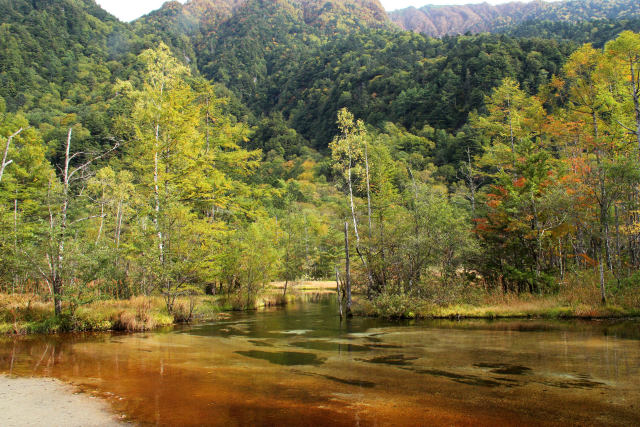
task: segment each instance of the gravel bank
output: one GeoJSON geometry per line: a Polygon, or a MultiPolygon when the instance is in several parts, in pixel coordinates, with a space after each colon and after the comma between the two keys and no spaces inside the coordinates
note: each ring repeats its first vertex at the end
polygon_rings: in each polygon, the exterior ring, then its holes
{"type": "Polygon", "coordinates": [[[62,426],[66,427],[95,426],[120,426],[125,425],[117,420],[117,416],[111,413],[107,405],[100,400],[81,393],[76,395],[72,387],[56,380],[43,378],[15,378],[0,375],[0,425],[7,427],[14,426],[62,426]]]}

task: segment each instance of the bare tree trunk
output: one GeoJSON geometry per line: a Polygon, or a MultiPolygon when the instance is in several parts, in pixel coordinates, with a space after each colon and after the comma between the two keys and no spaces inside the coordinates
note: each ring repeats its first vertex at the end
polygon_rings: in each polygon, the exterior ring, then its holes
{"type": "Polygon", "coordinates": [[[617,271],[616,278],[621,274],[622,268],[621,248],[620,237],[619,211],[618,204],[615,204],[614,207],[616,238],[615,236],[616,254],[616,265],[617,271]]]}
{"type": "Polygon", "coordinates": [[[346,316],[348,317],[352,316],[351,311],[352,298],[351,293],[351,285],[350,262],[349,246],[348,227],[348,222],[345,222],[344,234],[345,238],[345,259],[346,281],[346,316]]]}
{"type": "Polygon", "coordinates": [[[103,200],[101,202],[101,206],[100,223],[98,233],[96,239],[96,245],[98,244],[102,234],[104,223],[104,190],[103,192],[103,197],[102,195],[103,200]]]}
{"type": "MultiPolygon", "coordinates": [[[[116,256],[117,256],[120,244],[120,240],[122,223],[122,200],[119,200],[116,215],[115,239],[116,247],[116,256]]],[[[116,260],[116,266],[117,264],[117,258],[116,260]]]]}
{"type": "MultiPolygon", "coordinates": [[[[63,282],[65,273],[64,269],[66,236],[68,224],[68,211],[70,200],[70,182],[74,175],[88,166],[93,162],[103,157],[117,148],[120,143],[116,143],[113,148],[89,160],[83,164],[72,169],[70,167],[71,160],[78,154],[71,156],[70,151],[73,127],[69,128],[65,152],[65,161],[62,179],[63,181],[63,196],[60,209],[59,230],[56,234],[53,212],[49,204],[50,226],[50,231],[51,235],[50,242],[52,246],[56,246],[57,253],[50,255],[49,260],[50,280],[52,283],[54,300],[55,314],[60,315],[62,311],[62,298],[64,291],[64,284],[63,282]],[[55,240],[57,236],[57,243],[55,240]]],[[[74,221],[77,222],[98,217],[94,215],[74,221]]],[[[51,253],[55,250],[51,248],[51,253]]]]}
{"type": "MultiPolygon", "coordinates": [[[[542,251],[542,239],[543,235],[541,229],[541,225],[538,217],[537,206],[535,202],[533,191],[530,195],[532,205],[534,225],[536,230],[536,241],[537,245],[536,250],[536,278],[539,278],[541,273],[542,251]]],[[[535,285],[538,286],[538,284],[535,285]]]]}
{"type": "MultiPolygon", "coordinates": [[[[605,255],[603,250],[601,250],[599,256],[599,269],[600,281],[601,287],[600,285],[601,297],[601,303],[605,306],[607,302],[606,297],[606,293],[604,283],[604,259],[605,255]]],[[[600,246],[603,246],[601,241],[600,246]]]]}
{"type": "Polygon", "coordinates": [[[8,155],[12,139],[20,134],[23,130],[23,128],[21,128],[13,134],[8,137],[7,140],[5,147],[3,156],[2,163],[0,166],[0,181],[1,183],[4,172],[5,168],[13,162],[13,160],[7,160],[8,155]]]}
{"type": "Polygon", "coordinates": [[[636,123],[636,136],[638,144],[639,156],[640,159],[640,69],[636,71],[634,66],[634,62],[630,61],[631,82],[632,96],[634,104],[634,108],[636,123]]]}
{"type": "Polygon", "coordinates": [[[348,177],[348,185],[350,200],[350,205],[352,217],[354,228],[354,232],[356,239],[356,251],[360,259],[364,266],[367,273],[368,283],[368,295],[370,295],[372,288],[373,290],[374,283],[372,275],[367,262],[361,251],[360,246],[360,238],[358,230],[354,199],[353,195],[352,174],[352,159],[351,150],[349,146],[348,154],[349,158],[348,177]]]}
{"type": "Polygon", "coordinates": [[[612,254],[609,229],[609,225],[607,222],[605,225],[605,244],[607,263],[609,270],[609,271],[613,271],[613,267],[612,254]]]}
{"type": "Polygon", "coordinates": [[[350,206],[352,217],[354,228],[354,232],[356,237],[356,241],[359,242],[359,234],[358,230],[353,193],[352,178],[352,160],[351,151],[349,147],[349,156],[348,179],[348,185],[350,201],[350,206]]]}
{"type": "Polygon", "coordinates": [[[69,128],[68,136],[65,151],[65,165],[63,173],[63,196],[60,220],[60,230],[58,238],[57,259],[57,273],[54,278],[53,282],[54,298],[54,307],[56,316],[60,315],[62,311],[63,279],[62,274],[64,270],[63,266],[64,262],[65,239],[67,224],[67,215],[69,199],[69,181],[70,175],[69,171],[70,161],[70,148],[73,128],[69,128]]]}
{"type": "Polygon", "coordinates": [[[608,237],[606,232],[607,222],[607,212],[605,178],[604,179],[601,163],[601,156],[599,144],[599,132],[596,111],[592,109],[592,120],[593,124],[594,140],[596,144],[596,157],[598,169],[598,173],[600,196],[599,204],[600,212],[600,234],[598,237],[598,251],[600,279],[600,287],[602,304],[606,304],[606,287],[604,277],[604,265],[607,254],[606,247],[607,243],[606,240],[608,237]]]}
{"type": "MultiPolygon", "coordinates": [[[[18,202],[16,197],[14,200],[14,228],[13,232],[14,236],[14,259],[16,260],[18,259],[18,255],[17,232],[17,212],[18,202]]],[[[14,295],[18,280],[18,274],[17,269],[14,273],[12,292],[14,295]]]]}
{"type": "Polygon", "coordinates": [[[564,257],[562,249],[562,242],[560,238],[558,239],[559,255],[559,264],[560,270],[561,280],[564,281],[565,272],[564,257]]]}
{"type": "Polygon", "coordinates": [[[337,292],[337,300],[339,309],[340,319],[342,320],[343,316],[343,312],[342,301],[343,300],[340,283],[339,272],[338,266],[336,264],[335,269],[337,292]]]}
{"type": "Polygon", "coordinates": [[[370,185],[369,163],[368,160],[368,145],[365,140],[365,163],[366,177],[367,197],[368,217],[369,235],[370,240],[372,236],[372,210],[371,206],[370,185]]]}
{"type": "Polygon", "coordinates": [[[154,163],[154,177],[153,175],[154,184],[155,215],[153,221],[157,232],[158,240],[159,255],[161,264],[164,264],[164,254],[163,235],[159,225],[160,209],[159,184],[158,170],[159,164],[158,154],[159,156],[159,125],[156,125],[155,138],[154,163]]]}

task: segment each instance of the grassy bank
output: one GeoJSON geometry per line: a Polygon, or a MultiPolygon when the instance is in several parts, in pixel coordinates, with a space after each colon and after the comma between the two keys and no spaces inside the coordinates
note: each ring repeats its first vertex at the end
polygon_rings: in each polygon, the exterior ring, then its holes
{"type": "Polygon", "coordinates": [[[609,288],[607,305],[602,305],[597,279],[588,275],[567,277],[556,292],[543,295],[539,294],[503,292],[499,289],[489,290],[473,285],[450,285],[445,287],[440,284],[434,284],[421,289],[425,297],[416,297],[399,292],[381,295],[370,301],[363,298],[356,299],[354,306],[354,315],[390,318],[546,318],[550,319],[567,318],[582,318],[587,319],[640,317],[640,285],[619,287],[612,283],[609,288]]]}
{"type": "MultiPolygon", "coordinates": [[[[540,298],[519,300],[515,303],[497,302],[478,305],[462,304],[453,304],[445,306],[439,306],[423,300],[398,297],[396,298],[389,298],[383,303],[376,301],[357,301],[354,307],[354,315],[390,318],[404,318],[408,319],[419,318],[448,319],[474,319],[521,318],[546,318],[550,319],[571,318],[594,319],[640,317],[640,308],[627,308],[615,305],[592,305],[586,304],[568,305],[551,298],[540,298]]],[[[516,296],[509,299],[517,299],[516,296]]]]}
{"type": "Polygon", "coordinates": [[[214,296],[210,295],[179,299],[176,302],[173,313],[169,314],[163,298],[158,296],[139,296],[124,300],[101,300],[81,306],[72,315],[67,313],[57,317],[53,314],[53,303],[39,296],[30,294],[0,294],[0,334],[15,334],[19,335],[41,333],[100,331],[145,331],[187,322],[204,322],[218,319],[222,312],[236,310],[249,310],[264,307],[283,305],[295,298],[292,294],[284,298],[279,291],[268,292],[251,299],[240,295],[224,296],[214,296]]]}

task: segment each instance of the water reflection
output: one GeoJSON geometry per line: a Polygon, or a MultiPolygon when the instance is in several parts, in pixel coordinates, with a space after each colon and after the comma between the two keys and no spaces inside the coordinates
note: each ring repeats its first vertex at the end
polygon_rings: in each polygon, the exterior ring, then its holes
{"type": "Polygon", "coordinates": [[[640,425],[640,326],[638,322],[455,321],[393,322],[361,318],[340,322],[332,297],[314,296],[314,300],[291,305],[285,309],[233,314],[224,321],[147,334],[88,334],[4,339],[0,344],[0,371],[14,375],[55,376],[108,399],[114,409],[143,424],[218,425],[452,425],[565,424],[640,425]]]}

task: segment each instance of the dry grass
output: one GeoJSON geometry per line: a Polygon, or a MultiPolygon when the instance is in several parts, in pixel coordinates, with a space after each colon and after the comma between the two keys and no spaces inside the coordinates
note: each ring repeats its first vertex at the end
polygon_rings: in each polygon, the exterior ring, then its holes
{"type": "Polygon", "coordinates": [[[163,313],[163,307],[164,303],[161,299],[141,296],[137,296],[127,300],[127,306],[123,308],[121,303],[118,308],[120,311],[116,314],[111,316],[112,329],[131,332],[136,331],[144,331],[151,330],[159,326],[165,326],[173,323],[171,317],[163,313]]]}
{"type": "Polygon", "coordinates": [[[640,316],[640,286],[622,288],[614,286],[610,279],[607,295],[607,305],[602,305],[598,278],[595,274],[583,273],[568,276],[564,282],[559,284],[559,292],[552,294],[542,295],[526,293],[503,293],[499,289],[487,292],[471,286],[452,291],[433,292],[437,299],[413,299],[405,296],[391,295],[382,296],[372,302],[359,300],[355,309],[358,314],[375,316],[412,318],[416,317],[435,318],[509,318],[528,317],[551,318],[608,318],[640,316]],[[446,298],[441,297],[446,293],[446,298]]]}
{"type": "MultiPolygon", "coordinates": [[[[109,330],[136,331],[147,331],[158,327],[172,325],[176,320],[173,316],[168,314],[164,300],[160,297],[151,297],[139,296],[126,300],[101,300],[82,306],[76,310],[73,316],[67,315],[55,317],[53,313],[53,303],[35,295],[0,295],[0,334],[52,333],[66,331],[105,331],[109,330]]],[[[177,308],[190,307],[190,301],[177,300],[177,308]]],[[[210,301],[208,307],[214,307],[217,301],[210,301]]],[[[198,302],[203,302],[208,297],[202,297],[198,302]]],[[[206,320],[206,316],[201,314],[201,318],[206,320]]]]}

